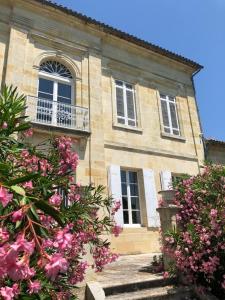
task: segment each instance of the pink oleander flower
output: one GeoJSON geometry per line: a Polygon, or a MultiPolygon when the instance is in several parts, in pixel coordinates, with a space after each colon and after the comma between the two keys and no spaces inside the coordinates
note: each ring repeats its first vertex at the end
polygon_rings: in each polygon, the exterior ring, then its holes
{"type": "Polygon", "coordinates": [[[112,235],[113,233],[115,237],[118,237],[122,231],[123,230],[121,226],[117,225],[114,225],[114,227],[112,227],[111,231],[112,235]]]}
{"type": "Polygon", "coordinates": [[[9,239],[9,235],[8,231],[4,228],[1,227],[0,230],[0,243],[3,242],[7,241],[9,239]]]}
{"type": "Polygon", "coordinates": [[[88,267],[88,263],[86,262],[81,262],[76,266],[75,270],[70,279],[70,283],[74,285],[78,283],[83,281],[85,276],[85,272],[88,267]]]}
{"type": "Polygon", "coordinates": [[[53,281],[54,281],[59,272],[63,273],[67,271],[68,267],[68,262],[65,258],[64,259],[60,253],[56,253],[51,256],[50,257],[49,262],[50,263],[46,264],[45,269],[47,276],[53,281]]]}
{"type": "Polygon", "coordinates": [[[56,193],[54,195],[49,198],[49,203],[55,206],[60,206],[62,201],[62,199],[60,195],[56,193]]]}
{"type": "Polygon", "coordinates": [[[3,207],[6,207],[8,203],[12,200],[13,196],[13,194],[8,192],[8,190],[2,186],[0,186],[0,202],[2,203],[3,207]]]}
{"type": "Polygon", "coordinates": [[[158,207],[161,208],[159,207],[164,207],[166,203],[165,202],[161,197],[158,202],[158,207]]]}
{"type": "Polygon", "coordinates": [[[169,273],[168,272],[164,272],[163,274],[163,278],[166,279],[169,277],[169,273]]]}
{"type": "Polygon", "coordinates": [[[21,208],[20,210],[16,211],[12,214],[12,221],[14,222],[21,221],[23,218],[24,214],[21,208]]]}
{"type": "Polygon", "coordinates": [[[218,214],[218,213],[217,209],[211,209],[210,214],[211,218],[216,218],[218,214]]]}
{"type": "Polygon", "coordinates": [[[33,136],[33,129],[31,128],[23,132],[23,134],[25,137],[29,137],[33,136]]]}
{"type": "Polygon", "coordinates": [[[32,188],[33,190],[33,185],[32,181],[27,181],[29,182],[25,182],[23,185],[23,187],[31,190],[32,188]]]}
{"type": "Polygon", "coordinates": [[[62,229],[64,230],[59,230],[56,235],[54,245],[57,248],[59,248],[59,250],[64,250],[72,247],[72,243],[73,235],[70,233],[69,233],[67,229],[62,229]]]}
{"type": "Polygon", "coordinates": [[[113,205],[111,213],[113,215],[115,215],[115,214],[121,207],[121,201],[120,200],[116,200],[114,203],[114,207],[113,205]]]}
{"type": "Polygon", "coordinates": [[[2,129],[7,129],[8,128],[8,124],[5,122],[3,122],[2,127],[2,129]]]}
{"type": "Polygon", "coordinates": [[[15,298],[19,293],[20,291],[19,292],[19,287],[17,283],[16,283],[11,287],[6,286],[1,288],[0,290],[0,294],[4,300],[11,300],[15,298]]]}
{"type": "Polygon", "coordinates": [[[39,280],[34,280],[36,281],[31,282],[33,281],[30,281],[28,286],[29,290],[29,294],[33,294],[38,293],[41,289],[41,284],[39,280]]]}

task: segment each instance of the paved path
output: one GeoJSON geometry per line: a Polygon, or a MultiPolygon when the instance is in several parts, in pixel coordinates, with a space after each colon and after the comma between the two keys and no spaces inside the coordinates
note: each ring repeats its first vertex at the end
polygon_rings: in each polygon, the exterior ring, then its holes
{"type": "Polygon", "coordinates": [[[117,261],[105,267],[104,272],[98,273],[97,277],[97,281],[104,287],[118,285],[135,282],[148,281],[152,279],[159,278],[159,275],[151,274],[149,269],[154,255],[160,255],[160,253],[150,253],[152,254],[130,255],[124,256],[120,256],[117,261]]]}

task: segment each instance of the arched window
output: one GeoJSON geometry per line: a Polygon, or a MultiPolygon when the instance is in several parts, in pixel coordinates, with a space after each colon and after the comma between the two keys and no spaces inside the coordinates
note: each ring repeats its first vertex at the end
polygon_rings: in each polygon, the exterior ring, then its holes
{"type": "Polygon", "coordinates": [[[59,62],[51,60],[47,60],[40,65],[39,70],[38,98],[38,106],[37,119],[43,123],[50,123],[54,125],[61,125],[70,127],[72,115],[71,111],[72,107],[71,105],[74,104],[74,94],[73,77],[69,69],[65,66],[59,62]]]}

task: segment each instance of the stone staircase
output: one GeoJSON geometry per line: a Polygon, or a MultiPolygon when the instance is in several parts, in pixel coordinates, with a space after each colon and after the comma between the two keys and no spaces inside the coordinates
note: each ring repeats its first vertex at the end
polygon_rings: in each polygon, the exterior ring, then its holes
{"type": "Polygon", "coordinates": [[[174,285],[174,280],[165,280],[162,278],[154,279],[150,281],[147,281],[135,283],[131,283],[126,285],[122,285],[110,287],[104,287],[105,296],[105,300],[165,300],[192,300],[196,299],[190,289],[186,287],[178,287],[174,285]]]}
{"type": "Polygon", "coordinates": [[[154,254],[144,255],[132,255],[120,257],[118,261],[106,267],[103,273],[99,273],[97,277],[97,282],[90,284],[89,289],[91,297],[86,297],[86,300],[163,300],[197,300],[197,298],[189,287],[175,285],[177,281],[173,278],[164,279],[162,274],[152,274],[149,269],[154,254]]]}

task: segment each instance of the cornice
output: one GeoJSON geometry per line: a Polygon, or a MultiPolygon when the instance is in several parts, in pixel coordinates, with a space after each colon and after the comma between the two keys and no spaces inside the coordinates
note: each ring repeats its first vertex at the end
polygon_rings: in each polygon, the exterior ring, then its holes
{"type": "Polygon", "coordinates": [[[194,155],[185,154],[187,155],[185,155],[181,153],[177,153],[170,151],[166,151],[158,148],[142,147],[137,147],[125,144],[126,143],[117,143],[109,141],[105,141],[104,147],[107,148],[112,149],[125,151],[132,152],[147,154],[173,158],[184,160],[193,161],[198,161],[198,157],[194,155]]]}

